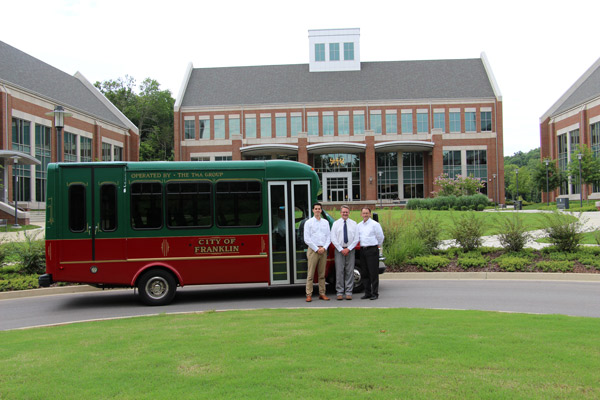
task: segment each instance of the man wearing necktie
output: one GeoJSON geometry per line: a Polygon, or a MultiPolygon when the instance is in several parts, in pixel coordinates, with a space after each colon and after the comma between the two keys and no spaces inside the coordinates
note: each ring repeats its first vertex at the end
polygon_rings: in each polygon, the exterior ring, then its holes
{"type": "Polygon", "coordinates": [[[341,218],[334,222],[331,231],[331,242],[335,248],[334,253],[335,257],[336,279],[336,288],[337,300],[342,300],[345,293],[346,299],[351,301],[354,283],[355,248],[358,243],[359,237],[357,229],[357,223],[349,218],[350,208],[344,205],[340,210],[341,218]]]}

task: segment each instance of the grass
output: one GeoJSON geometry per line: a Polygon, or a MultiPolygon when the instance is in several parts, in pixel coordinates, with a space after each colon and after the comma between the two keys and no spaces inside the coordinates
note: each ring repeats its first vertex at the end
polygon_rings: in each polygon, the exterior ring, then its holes
{"type": "Polygon", "coordinates": [[[254,398],[285,399],[296,398],[359,399],[432,398],[455,399],[595,399],[600,397],[600,383],[596,375],[600,366],[599,319],[546,315],[502,314],[486,312],[407,309],[303,309],[299,310],[267,310],[143,317],[130,319],[104,321],[0,333],[0,398],[60,399],[105,398],[127,399],[164,398],[254,398]]]}
{"type": "Polygon", "coordinates": [[[8,224],[4,227],[0,228],[0,232],[18,232],[30,230],[40,228],[40,226],[36,225],[20,225],[19,228],[14,228],[12,224],[8,224]]]}

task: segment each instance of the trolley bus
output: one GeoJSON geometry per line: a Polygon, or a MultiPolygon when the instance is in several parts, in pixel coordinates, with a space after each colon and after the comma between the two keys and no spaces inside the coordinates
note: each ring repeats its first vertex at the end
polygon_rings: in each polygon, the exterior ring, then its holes
{"type": "MultiPolygon", "coordinates": [[[[177,286],[191,285],[237,283],[264,283],[274,285],[306,283],[307,275],[306,249],[302,229],[320,188],[318,176],[310,166],[292,161],[272,160],[264,161],[190,162],[122,162],[54,163],[48,165],[46,224],[46,273],[39,278],[40,286],[48,286],[54,282],[73,282],[90,284],[101,288],[136,287],[143,302],[149,305],[164,305],[172,302],[177,286]]],[[[327,277],[334,276],[332,246],[327,264],[327,277]]],[[[324,217],[332,223],[331,217],[324,213],[324,217]]],[[[359,270],[355,279],[360,280],[359,270]]]]}

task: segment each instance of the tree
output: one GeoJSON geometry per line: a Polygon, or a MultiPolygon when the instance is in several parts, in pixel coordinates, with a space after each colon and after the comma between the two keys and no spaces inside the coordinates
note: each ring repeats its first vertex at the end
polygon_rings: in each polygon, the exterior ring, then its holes
{"type": "Polygon", "coordinates": [[[536,188],[543,192],[547,192],[546,183],[546,166],[545,161],[547,160],[549,162],[548,167],[548,191],[552,191],[558,188],[564,180],[565,178],[561,171],[558,170],[557,164],[556,160],[545,159],[544,161],[540,161],[536,164],[534,169],[533,178],[536,188]]]}
{"type": "Polygon", "coordinates": [[[94,85],[128,118],[137,126],[140,134],[140,160],[144,161],[155,160],[173,160],[173,115],[174,101],[169,90],[160,90],[160,84],[155,80],[147,77],[140,85],[139,95],[135,93],[135,80],[127,75],[124,79],[110,80],[101,83],[97,81],[94,85]]]}
{"type": "MultiPolygon", "coordinates": [[[[567,172],[573,183],[580,183],[580,164],[577,155],[582,154],[581,163],[581,181],[585,184],[592,184],[600,180],[600,159],[594,157],[590,148],[584,145],[577,145],[577,151],[571,154],[571,161],[567,168],[567,172]]],[[[588,195],[584,192],[586,199],[588,195]]]]}

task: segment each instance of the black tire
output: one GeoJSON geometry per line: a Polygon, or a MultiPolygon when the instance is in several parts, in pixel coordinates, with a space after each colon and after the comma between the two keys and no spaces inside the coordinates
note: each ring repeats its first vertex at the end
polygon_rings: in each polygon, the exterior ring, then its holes
{"type": "Polygon", "coordinates": [[[364,291],[364,282],[363,282],[361,274],[360,269],[355,267],[354,272],[354,287],[353,292],[358,293],[364,291]]]}
{"type": "Polygon", "coordinates": [[[137,285],[141,301],[146,305],[153,306],[167,305],[172,301],[175,295],[177,284],[173,275],[167,271],[159,269],[154,269],[144,273],[139,279],[137,285]]]}

